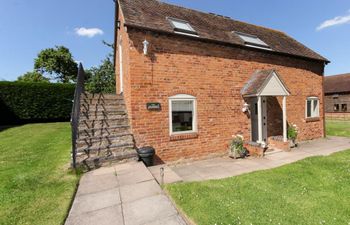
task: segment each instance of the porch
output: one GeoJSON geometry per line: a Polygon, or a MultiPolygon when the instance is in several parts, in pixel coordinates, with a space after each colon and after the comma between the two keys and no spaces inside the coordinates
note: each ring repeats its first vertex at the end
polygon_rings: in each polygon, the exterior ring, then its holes
{"type": "Polygon", "coordinates": [[[275,136],[282,136],[282,142],[288,142],[287,131],[288,127],[287,116],[287,98],[290,94],[290,92],[285,84],[275,70],[259,70],[254,73],[250,79],[242,89],[241,94],[245,101],[244,111],[250,119],[251,129],[251,142],[257,143],[263,147],[267,147],[269,138],[275,136]]]}

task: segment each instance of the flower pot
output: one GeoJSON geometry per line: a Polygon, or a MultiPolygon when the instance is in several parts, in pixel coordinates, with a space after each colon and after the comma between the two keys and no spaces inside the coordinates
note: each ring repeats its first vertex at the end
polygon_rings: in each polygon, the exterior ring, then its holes
{"type": "Polygon", "coordinates": [[[237,150],[231,151],[230,149],[229,153],[229,157],[236,159],[237,158],[245,158],[247,154],[244,150],[244,152],[241,152],[237,150]]]}
{"type": "Polygon", "coordinates": [[[295,139],[291,139],[290,141],[289,139],[290,147],[291,148],[292,148],[296,147],[296,143],[295,139]]]}

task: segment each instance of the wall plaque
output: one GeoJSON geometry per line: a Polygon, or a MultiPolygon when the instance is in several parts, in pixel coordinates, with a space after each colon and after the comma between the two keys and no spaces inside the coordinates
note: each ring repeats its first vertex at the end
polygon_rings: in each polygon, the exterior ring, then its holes
{"type": "Polygon", "coordinates": [[[147,110],[154,111],[160,111],[161,109],[161,104],[159,103],[147,103],[147,110]]]}

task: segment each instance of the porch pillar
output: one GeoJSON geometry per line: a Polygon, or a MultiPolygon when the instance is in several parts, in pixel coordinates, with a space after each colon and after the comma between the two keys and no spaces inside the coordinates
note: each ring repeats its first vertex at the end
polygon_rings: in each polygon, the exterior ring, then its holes
{"type": "Polygon", "coordinates": [[[258,96],[258,105],[257,109],[258,113],[258,143],[263,143],[263,132],[262,115],[262,97],[260,96],[258,96]]]}
{"type": "Polygon", "coordinates": [[[287,119],[286,104],[286,96],[283,96],[283,141],[286,142],[287,142],[287,119]]]}

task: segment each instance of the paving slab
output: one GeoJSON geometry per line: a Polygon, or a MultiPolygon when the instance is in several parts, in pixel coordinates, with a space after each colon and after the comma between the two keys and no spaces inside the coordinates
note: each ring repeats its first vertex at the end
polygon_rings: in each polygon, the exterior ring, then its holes
{"type": "Polygon", "coordinates": [[[153,221],[150,223],[146,223],[143,225],[186,225],[186,223],[181,216],[177,215],[172,215],[174,216],[166,217],[166,218],[155,221],[153,221]]]}
{"type": "Polygon", "coordinates": [[[153,166],[148,168],[151,173],[155,179],[156,179],[159,184],[167,184],[181,182],[183,181],[181,177],[177,174],[168,166],[164,164],[162,165],[153,166]],[[161,169],[163,169],[163,173],[164,175],[162,180],[161,176],[161,169]]]}
{"type": "Polygon", "coordinates": [[[177,215],[177,212],[172,204],[168,198],[164,195],[158,195],[144,198],[131,202],[125,203],[123,206],[124,213],[125,225],[141,225],[147,223],[152,223],[161,219],[167,218],[171,216],[177,215]]]}
{"type": "Polygon", "coordinates": [[[118,188],[114,188],[106,191],[96,192],[98,193],[89,194],[78,196],[76,197],[74,202],[72,206],[72,214],[82,214],[88,212],[94,211],[105,208],[115,205],[117,205],[121,203],[119,195],[119,191],[118,188]]]}
{"type": "Polygon", "coordinates": [[[116,205],[114,206],[113,206],[94,211],[88,213],[76,215],[77,216],[69,216],[65,224],[70,225],[120,225],[124,224],[122,213],[121,205],[116,205]]]}
{"type": "Polygon", "coordinates": [[[135,169],[135,171],[133,171],[126,173],[118,174],[118,181],[120,186],[135,184],[151,180],[154,180],[154,178],[151,173],[145,168],[143,169],[135,169]]]}
{"type": "Polygon", "coordinates": [[[298,161],[308,157],[316,156],[329,155],[333,153],[345,150],[350,149],[350,138],[342,137],[327,137],[327,138],[304,142],[300,143],[298,147],[294,148],[289,152],[277,151],[279,152],[270,152],[263,158],[257,158],[239,159],[235,160],[228,157],[224,157],[199,161],[183,164],[170,166],[170,168],[182,178],[186,182],[219,179],[243,174],[255,171],[274,168],[298,161]]]}
{"type": "Polygon", "coordinates": [[[81,179],[79,183],[79,187],[77,192],[77,196],[87,194],[94,193],[111,189],[118,187],[119,185],[116,175],[113,173],[101,175],[94,175],[89,173],[84,175],[81,179]]]}
{"type": "Polygon", "coordinates": [[[123,202],[130,202],[146,197],[148,197],[162,194],[162,190],[158,184],[155,180],[150,180],[148,181],[147,181],[135,184],[127,185],[120,187],[120,192],[121,198],[123,202]]]}
{"type": "Polygon", "coordinates": [[[65,225],[107,225],[118,224],[122,225],[137,224],[141,225],[148,224],[158,224],[181,225],[186,224],[178,212],[144,164],[140,162],[129,162],[124,164],[116,165],[112,167],[101,168],[97,170],[89,172],[83,175],[80,181],[78,189],[65,225]]]}

